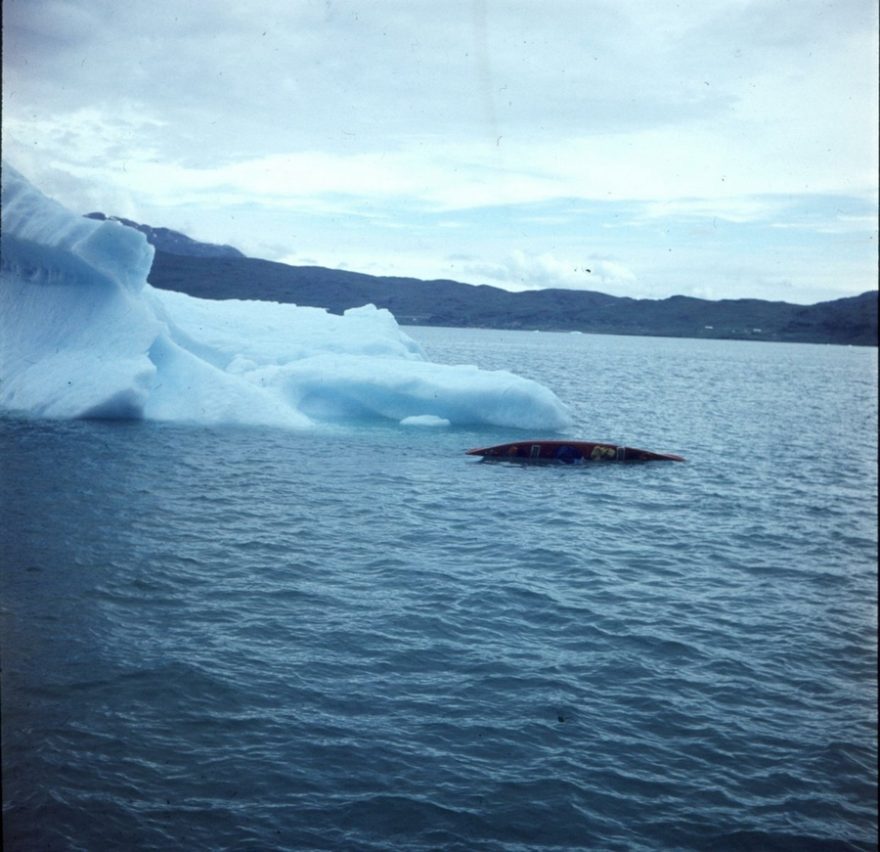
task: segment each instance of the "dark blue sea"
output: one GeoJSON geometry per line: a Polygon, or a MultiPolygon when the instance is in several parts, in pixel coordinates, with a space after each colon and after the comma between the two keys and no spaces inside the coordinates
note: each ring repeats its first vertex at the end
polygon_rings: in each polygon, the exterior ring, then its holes
{"type": "Polygon", "coordinates": [[[551,386],[574,412],[573,435],[683,454],[688,462],[533,466],[482,462],[463,454],[466,448],[534,436],[507,429],[416,428],[370,423],[336,424],[305,433],[231,426],[208,428],[141,422],[0,421],[3,838],[5,850],[658,850],[869,850],[877,845],[877,352],[866,348],[538,333],[412,328],[432,360],[514,370],[551,386]]]}

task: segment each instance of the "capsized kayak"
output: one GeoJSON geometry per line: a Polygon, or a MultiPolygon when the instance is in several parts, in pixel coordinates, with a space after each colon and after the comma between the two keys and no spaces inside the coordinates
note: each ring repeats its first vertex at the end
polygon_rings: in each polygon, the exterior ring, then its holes
{"type": "Polygon", "coordinates": [[[503,460],[527,462],[554,462],[568,464],[579,464],[587,462],[620,461],[686,461],[679,455],[658,453],[641,449],[600,442],[553,440],[532,440],[514,442],[483,448],[475,448],[466,451],[468,455],[480,456],[485,460],[503,460]]]}

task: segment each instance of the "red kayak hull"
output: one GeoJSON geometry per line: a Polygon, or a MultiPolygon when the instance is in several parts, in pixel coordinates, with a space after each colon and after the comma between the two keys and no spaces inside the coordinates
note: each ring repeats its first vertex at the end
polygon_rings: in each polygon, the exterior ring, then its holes
{"type": "Polygon", "coordinates": [[[621,461],[686,461],[683,457],[672,454],[665,454],[603,442],[570,441],[562,440],[535,440],[514,442],[489,447],[466,450],[468,455],[480,456],[486,460],[502,460],[526,462],[553,462],[571,464],[578,464],[586,462],[621,461]]]}

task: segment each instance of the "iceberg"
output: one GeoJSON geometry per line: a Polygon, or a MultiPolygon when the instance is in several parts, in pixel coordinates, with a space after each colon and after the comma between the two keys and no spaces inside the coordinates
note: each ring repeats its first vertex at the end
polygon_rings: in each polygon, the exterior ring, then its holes
{"type": "Polygon", "coordinates": [[[314,429],[318,424],[380,419],[406,424],[490,425],[528,429],[562,430],[570,423],[565,407],[547,387],[507,372],[428,362],[418,344],[402,331],[390,312],[368,305],[335,316],[324,309],[257,301],[207,300],[153,288],[147,281],[154,253],[142,233],[110,220],[99,221],[74,214],[36,189],[14,167],[2,164],[2,253],[0,257],[0,409],[33,417],[143,419],[204,423],[239,423],[314,429]]]}

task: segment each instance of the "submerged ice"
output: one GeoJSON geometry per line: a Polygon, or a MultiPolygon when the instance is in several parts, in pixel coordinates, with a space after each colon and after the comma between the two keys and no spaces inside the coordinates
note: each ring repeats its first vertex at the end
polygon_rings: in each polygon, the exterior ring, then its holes
{"type": "Polygon", "coordinates": [[[305,427],[321,422],[380,417],[409,424],[486,424],[534,429],[560,429],[567,424],[567,413],[558,398],[544,386],[506,372],[429,363],[415,342],[401,331],[390,312],[367,305],[335,316],[322,309],[253,301],[212,301],[156,289],[147,283],[154,251],[141,233],[112,221],[96,221],[75,215],[38,191],[22,175],[4,163],[2,174],[2,280],[0,284],[0,407],[34,416],[61,418],[142,418],[209,423],[228,422],[305,427]]]}

